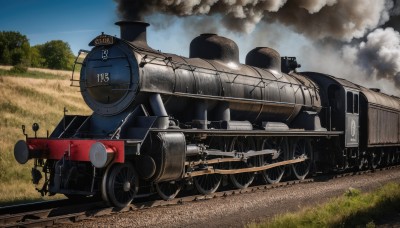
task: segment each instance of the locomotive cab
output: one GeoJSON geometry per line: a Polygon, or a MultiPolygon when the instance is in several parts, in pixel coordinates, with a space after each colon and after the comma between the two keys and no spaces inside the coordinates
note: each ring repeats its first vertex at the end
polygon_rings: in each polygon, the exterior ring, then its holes
{"type": "Polygon", "coordinates": [[[303,72],[302,74],[306,75],[319,85],[321,89],[321,95],[323,108],[321,113],[322,125],[331,131],[340,131],[344,132],[338,139],[338,141],[328,141],[333,144],[332,146],[333,150],[331,154],[334,154],[335,158],[322,161],[329,163],[333,167],[340,170],[346,169],[349,167],[361,167],[365,165],[364,154],[359,149],[359,95],[360,87],[344,79],[338,78],[324,74],[312,72],[303,72]]]}

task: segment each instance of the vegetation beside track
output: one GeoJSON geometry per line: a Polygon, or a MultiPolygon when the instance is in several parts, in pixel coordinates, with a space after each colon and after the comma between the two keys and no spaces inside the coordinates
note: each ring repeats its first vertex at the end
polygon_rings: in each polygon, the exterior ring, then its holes
{"type": "MultiPolygon", "coordinates": [[[[27,72],[18,72],[11,69],[9,70],[0,68],[0,77],[3,76],[8,76],[17,77],[39,79],[55,79],[66,78],[66,72],[62,71],[52,71],[44,69],[35,69],[27,68],[27,72]]],[[[72,75],[67,75],[70,76],[72,75]]]]}
{"type": "Polygon", "coordinates": [[[38,132],[38,137],[46,137],[46,131],[52,132],[63,116],[63,110],[65,106],[68,110],[68,114],[91,114],[90,110],[84,102],[79,92],[79,88],[70,87],[70,76],[63,71],[55,71],[43,69],[30,69],[24,73],[17,73],[0,66],[0,206],[14,202],[28,201],[41,199],[40,194],[34,189],[34,185],[31,182],[31,169],[33,166],[32,160],[24,165],[20,165],[15,161],[13,153],[14,144],[19,140],[24,139],[21,128],[22,125],[26,125],[26,133],[31,136],[35,135],[31,129],[32,124],[36,122],[41,126],[38,132]]]}
{"type": "Polygon", "coordinates": [[[254,224],[250,224],[248,228],[277,227],[375,227],[376,223],[381,221],[383,219],[398,215],[400,211],[400,184],[396,183],[389,183],[377,190],[369,193],[363,193],[359,190],[355,189],[350,189],[340,197],[335,198],[324,204],[311,208],[304,209],[303,211],[296,213],[290,213],[278,216],[271,220],[264,223],[254,224]]]}

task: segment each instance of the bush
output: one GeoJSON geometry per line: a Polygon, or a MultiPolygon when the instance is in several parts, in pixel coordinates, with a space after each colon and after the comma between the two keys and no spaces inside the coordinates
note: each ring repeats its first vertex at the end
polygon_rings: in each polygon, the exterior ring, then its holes
{"type": "Polygon", "coordinates": [[[24,35],[18,32],[10,31],[0,31],[0,64],[7,65],[11,65],[24,64],[29,63],[29,58],[30,46],[28,38],[24,35]]]}
{"type": "Polygon", "coordinates": [[[27,67],[20,64],[13,66],[10,70],[11,73],[17,73],[17,74],[21,73],[25,73],[29,70],[28,69],[27,67]]]}
{"type": "Polygon", "coordinates": [[[72,70],[73,63],[75,59],[75,57],[72,52],[68,43],[60,40],[53,40],[41,45],[37,45],[33,47],[37,50],[39,54],[42,59],[39,60],[44,67],[52,69],[68,70],[72,70]]]}

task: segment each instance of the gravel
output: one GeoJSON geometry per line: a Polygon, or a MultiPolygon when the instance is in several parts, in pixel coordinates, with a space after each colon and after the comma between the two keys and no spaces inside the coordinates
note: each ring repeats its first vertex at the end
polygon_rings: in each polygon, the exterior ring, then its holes
{"type": "Polygon", "coordinates": [[[242,227],[252,222],[259,222],[273,217],[278,214],[296,211],[324,202],[333,197],[342,195],[347,190],[351,187],[359,189],[363,191],[371,191],[389,182],[395,182],[400,183],[400,169],[389,170],[348,177],[291,186],[267,190],[261,192],[249,193],[223,198],[218,198],[204,201],[187,203],[180,205],[161,207],[117,214],[95,218],[78,223],[73,224],[73,226],[80,227],[108,227],[112,226],[123,227],[216,227],[242,227]]]}

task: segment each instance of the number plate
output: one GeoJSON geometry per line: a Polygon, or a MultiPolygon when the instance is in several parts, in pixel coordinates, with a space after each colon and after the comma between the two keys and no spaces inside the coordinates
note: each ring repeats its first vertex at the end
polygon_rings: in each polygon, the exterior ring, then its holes
{"type": "Polygon", "coordinates": [[[106,35],[101,35],[97,37],[93,40],[93,46],[108,45],[112,45],[114,42],[114,38],[112,36],[106,35]]]}
{"type": "Polygon", "coordinates": [[[110,80],[110,73],[98,73],[97,76],[97,83],[100,84],[109,84],[110,80]]]}

